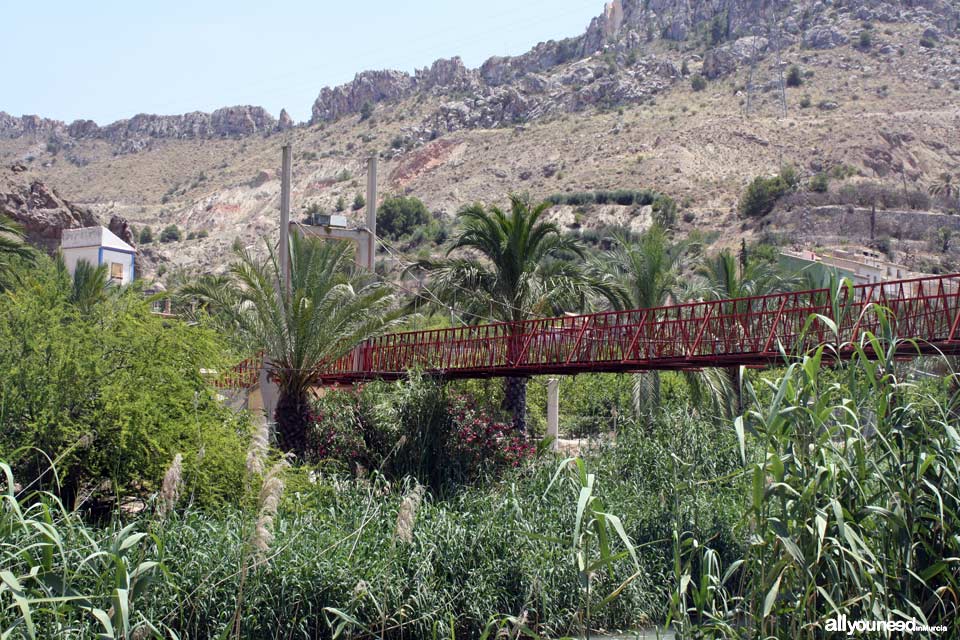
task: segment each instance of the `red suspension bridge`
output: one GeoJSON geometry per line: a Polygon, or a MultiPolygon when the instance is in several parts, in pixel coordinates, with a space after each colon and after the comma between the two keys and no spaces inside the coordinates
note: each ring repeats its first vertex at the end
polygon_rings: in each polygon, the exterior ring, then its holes
{"type": "MultiPolygon", "coordinates": [[[[899,345],[897,354],[908,358],[923,353],[960,354],[960,273],[844,287],[834,297],[828,288],[640,309],[432,330],[395,333],[369,339],[332,364],[317,369],[318,384],[349,384],[372,379],[399,379],[415,369],[447,379],[659,370],[698,370],[708,367],[750,366],[761,367],[782,362],[781,349],[788,354],[800,353],[823,344],[833,344],[842,359],[855,351],[849,346],[866,332],[880,332],[882,314],[887,316],[897,337],[916,341],[899,345]],[[837,331],[821,319],[807,322],[814,313],[833,320],[837,331]]],[[[249,386],[255,382],[260,366],[258,358],[239,364],[221,386],[249,386]]]]}

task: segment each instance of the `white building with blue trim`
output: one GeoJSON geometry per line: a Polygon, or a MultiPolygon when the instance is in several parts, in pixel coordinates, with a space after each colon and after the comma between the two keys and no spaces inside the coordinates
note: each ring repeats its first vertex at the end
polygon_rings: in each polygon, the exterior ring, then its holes
{"type": "Polygon", "coordinates": [[[69,273],[73,275],[79,262],[86,261],[94,266],[107,265],[107,277],[113,284],[124,285],[133,282],[135,275],[135,260],[136,250],[103,226],[72,229],[64,229],[61,242],[61,251],[69,273]]]}

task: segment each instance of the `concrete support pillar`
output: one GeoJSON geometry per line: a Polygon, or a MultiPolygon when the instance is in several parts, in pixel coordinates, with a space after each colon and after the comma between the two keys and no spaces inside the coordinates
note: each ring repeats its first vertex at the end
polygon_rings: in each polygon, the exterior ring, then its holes
{"type": "Polygon", "coordinates": [[[368,159],[367,172],[367,178],[366,227],[368,234],[367,241],[368,245],[366,268],[371,272],[375,271],[376,255],[377,248],[376,244],[377,222],[377,162],[378,158],[375,154],[368,159]]]}
{"type": "Polygon", "coordinates": [[[559,434],[559,378],[550,378],[547,382],[547,437],[553,437],[551,448],[555,450],[559,448],[558,436],[559,434]]]}
{"type": "Polygon", "coordinates": [[[271,426],[271,433],[273,430],[273,425],[275,421],[275,413],[279,395],[279,390],[276,384],[270,379],[268,362],[265,357],[259,376],[259,384],[262,401],[264,418],[271,426]]]}

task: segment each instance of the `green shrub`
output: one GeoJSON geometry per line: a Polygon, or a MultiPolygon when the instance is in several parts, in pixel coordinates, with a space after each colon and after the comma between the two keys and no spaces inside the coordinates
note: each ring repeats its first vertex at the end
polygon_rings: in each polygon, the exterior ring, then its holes
{"type": "Polygon", "coordinates": [[[498,420],[478,405],[468,394],[450,394],[445,386],[434,381],[415,376],[410,380],[391,384],[381,383],[370,386],[361,393],[347,392],[329,392],[317,401],[312,410],[313,419],[308,434],[308,460],[312,463],[334,463],[344,471],[353,472],[364,469],[378,469],[388,477],[397,480],[409,475],[438,492],[500,474],[504,469],[516,466],[532,454],[530,445],[519,440],[509,424],[498,420]]]}
{"type": "Polygon", "coordinates": [[[920,46],[924,48],[931,49],[936,47],[936,42],[932,38],[924,36],[919,41],[920,46]]]}
{"type": "MultiPolygon", "coordinates": [[[[751,540],[735,563],[727,562],[696,534],[678,534],[674,539],[675,558],[671,607],[679,637],[798,637],[796,630],[825,624],[828,632],[836,619],[916,620],[918,624],[954,628],[958,609],[955,601],[945,606],[939,594],[960,588],[960,538],[946,533],[960,528],[960,436],[955,427],[956,389],[948,379],[905,382],[897,373],[896,354],[917,349],[895,340],[894,324],[879,307],[869,311],[877,332],[865,331],[854,342],[830,348],[851,353],[853,360],[834,373],[819,365],[833,358],[824,347],[806,355],[769,383],[776,397],[757,401],[736,425],[741,449],[742,473],[751,486],[744,497],[743,522],[751,540]],[[806,588],[816,588],[820,598],[796,597],[806,588]],[[728,568],[738,577],[722,586],[728,568]],[[697,585],[719,585],[699,593],[697,585]]],[[[832,327],[854,322],[859,310],[844,318],[842,301],[832,303],[832,327]]]]}
{"type": "Polygon", "coordinates": [[[759,176],[750,183],[740,200],[739,208],[741,215],[748,217],[761,217],[771,212],[779,198],[791,190],[788,182],[778,175],[773,177],[765,177],[759,176]]]}
{"type": "Polygon", "coordinates": [[[371,101],[367,101],[362,104],[360,111],[360,121],[364,121],[369,120],[372,116],[374,112],[374,105],[371,101]]]}
{"type": "Polygon", "coordinates": [[[698,92],[702,91],[706,88],[707,84],[706,79],[699,73],[692,76],[691,83],[691,87],[693,91],[698,92]]]}
{"type": "Polygon", "coordinates": [[[139,241],[140,244],[151,244],[154,240],[153,231],[151,227],[145,226],[140,230],[139,241]]]}
{"type": "Polygon", "coordinates": [[[653,218],[656,223],[666,228],[671,228],[675,225],[677,208],[676,202],[668,196],[661,195],[656,198],[653,203],[653,218]]]}
{"type": "Polygon", "coordinates": [[[357,211],[361,209],[366,206],[365,198],[362,193],[357,193],[354,198],[352,205],[352,210],[357,211]]]}
{"type": "Polygon", "coordinates": [[[421,200],[412,196],[392,196],[384,199],[377,209],[377,229],[378,233],[389,239],[396,239],[411,233],[417,228],[428,223],[430,218],[428,210],[421,200]]]}
{"type": "Polygon", "coordinates": [[[798,87],[803,85],[803,76],[801,70],[798,66],[795,65],[790,67],[786,80],[787,87],[798,87]]]}
{"type": "Polygon", "coordinates": [[[872,36],[871,31],[864,29],[866,30],[861,31],[858,42],[860,48],[864,50],[871,48],[872,44],[872,36]]]}
{"type": "Polygon", "coordinates": [[[162,231],[160,237],[160,242],[164,243],[179,242],[182,238],[182,234],[179,228],[174,223],[165,227],[162,231]]]}
{"type": "Polygon", "coordinates": [[[829,178],[828,174],[824,172],[817,173],[811,180],[809,187],[811,191],[818,193],[826,193],[829,189],[829,178]]]}
{"type": "Polygon", "coordinates": [[[153,539],[135,523],[125,526],[118,522],[101,529],[88,527],[77,510],[69,509],[55,495],[29,488],[17,490],[21,484],[29,487],[29,480],[15,474],[10,465],[0,459],[0,529],[3,533],[0,560],[4,575],[0,591],[0,632],[4,637],[37,640],[52,638],[97,638],[103,640],[167,637],[167,628],[159,620],[149,621],[143,615],[151,604],[152,585],[166,581],[160,554],[153,539]]]}
{"type": "Polygon", "coordinates": [[[810,107],[812,103],[810,95],[804,95],[801,99],[799,105],[800,107],[805,109],[810,107]]]}

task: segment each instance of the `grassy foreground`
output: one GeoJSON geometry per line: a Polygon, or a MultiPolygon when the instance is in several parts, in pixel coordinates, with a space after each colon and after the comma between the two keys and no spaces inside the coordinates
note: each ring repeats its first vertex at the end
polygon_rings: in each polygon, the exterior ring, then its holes
{"type": "Polygon", "coordinates": [[[274,460],[260,476],[252,476],[242,506],[203,511],[162,509],[105,527],[92,527],[49,496],[17,492],[10,468],[4,465],[0,630],[9,637],[354,638],[473,638],[504,628],[513,636],[557,637],[592,628],[632,628],[651,622],[671,624],[681,637],[818,638],[841,613],[853,619],[914,620],[955,630],[960,576],[960,445],[950,377],[918,383],[894,357],[894,338],[865,335],[850,365],[823,369],[823,348],[746,391],[752,407],[733,423],[704,419],[691,412],[663,412],[651,427],[629,427],[611,444],[574,465],[547,454],[500,478],[432,495],[410,477],[392,482],[377,473],[354,479],[274,460]]]}

